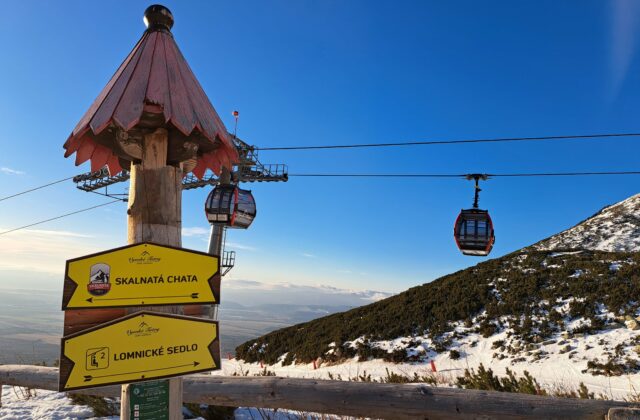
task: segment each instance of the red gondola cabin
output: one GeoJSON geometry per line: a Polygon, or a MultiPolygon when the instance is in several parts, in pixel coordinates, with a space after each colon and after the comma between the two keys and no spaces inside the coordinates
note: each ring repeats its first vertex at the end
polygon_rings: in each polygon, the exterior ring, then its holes
{"type": "Polygon", "coordinates": [[[456,220],[454,227],[454,236],[457,246],[464,255],[475,256],[487,256],[492,250],[495,240],[494,230],[492,221],[487,210],[474,208],[470,209],[462,210],[456,220]]]}
{"type": "Polygon", "coordinates": [[[249,227],[253,221],[256,215],[256,205],[251,191],[241,189],[234,185],[217,185],[211,192],[206,200],[205,211],[208,219],[211,224],[223,225],[227,227],[245,229],[249,227]]]}

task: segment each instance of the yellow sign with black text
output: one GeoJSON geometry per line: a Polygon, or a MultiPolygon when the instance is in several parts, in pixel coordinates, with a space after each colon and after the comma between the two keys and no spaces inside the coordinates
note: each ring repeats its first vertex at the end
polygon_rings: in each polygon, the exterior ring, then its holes
{"type": "Polygon", "coordinates": [[[212,320],[175,315],[147,312],[139,312],[90,329],[62,338],[59,391],[63,391],[142,381],[220,369],[220,351],[218,323],[212,320]]]}
{"type": "Polygon", "coordinates": [[[142,243],[114,249],[78,258],[67,261],[63,297],[62,310],[77,309],[161,305],[215,304],[219,303],[220,280],[219,258],[202,252],[147,243],[142,243]]]}

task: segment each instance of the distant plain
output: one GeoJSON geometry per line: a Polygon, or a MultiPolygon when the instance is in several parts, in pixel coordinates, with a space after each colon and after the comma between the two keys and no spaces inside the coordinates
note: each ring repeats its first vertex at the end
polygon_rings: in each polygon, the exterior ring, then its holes
{"type": "MultiPolygon", "coordinates": [[[[50,366],[59,358],[59,346],[63,328],[63,313],[61,309],[61,292],[52,290],[0,289],[0,364],[9,364],[13,363],[28,364],[44,363],[50,366]]],[[[224,301],[219,310],[222,355],[234,354],[235,346],[274,330],[336,312],[347,310],[351,306],[301,305],[283,304],[285,305],[263,304],[249,307],[232,301],[224,301]]]]}

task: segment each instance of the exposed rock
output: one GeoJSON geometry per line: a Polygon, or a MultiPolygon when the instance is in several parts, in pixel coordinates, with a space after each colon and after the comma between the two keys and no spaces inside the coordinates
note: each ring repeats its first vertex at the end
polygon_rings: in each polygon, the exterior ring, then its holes
{"type": "Polygon", "coordinates": [[[624,322],[628,330],[629,329],[634,331],[640,329],[640,323],[635,319],[629,316],[627,316],[624,322]]]}

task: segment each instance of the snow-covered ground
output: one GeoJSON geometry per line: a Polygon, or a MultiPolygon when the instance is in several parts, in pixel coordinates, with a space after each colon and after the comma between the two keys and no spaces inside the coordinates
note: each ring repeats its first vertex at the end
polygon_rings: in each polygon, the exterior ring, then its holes
{"type": "MultiPolygon", "coordinates": [[[[250,364],[235,359],[223,360],[222,370],[213,372],[214,375],[258,375],[266,369],[280,376],[326,379],[330,378],[346,380],[370,374],[372,379],[387,378],[387,371],[412,377],[416,374],[420,376],[432,376],[430,361],[434,361],[437,371],[436,379],[443,386],[455,384],[456,378],[463,375],[466,368],[477,368],[481,363],[487,368],[491,368],[497,376],[505,376],[507,368],[520,375],[526,370],[546,389],[560,388],[574,390],[583,382],[596,396],[603,395],[611,399],[622,400],[640,394],[640,374],[606,377],[601,375],[597,376],[581,372],[587,368],[587,360],[598,359],[602,362],[607,361],[602,352],[637,336],[638,332],[623,328],[619,328],[580,338],[561,339],[553,343],[539,345],[533,353],[543,349],[550,357],[533,360],[530,356],[519,362],[514,358],[493,358],[500,351],[492,348],[493,341],[508,340],[505,332],[485,338],[477,334],[471,334],[461,339],[454,348],[460,352],[461,357],[456,360],[451,359],[448,352],[439,354],[433,352],[429,354],[429,361],[418,363],[405,363],[397,364],[376,360],[359,362],[355,359],[341,364],[320,366],[314,369],[313,364],[293,365],[284,366],[280,363],[273,365],[250,364]],[[571,350],[565,352],[568,345],[571,350]]],[[[401,346],[402,338],[384,343],[379,343],[382,348],[392,349],[401,346]]],[[[429,346],[425,337],[425,347],[429,346]]]]}
{"type": "Polygon", "coordinates": [[[31,390],[28,394],[26,389],[9,386],[3,386],[1,391],[2,395],[0,413],[0,420],[59,420],[88,419],[93,417],[93,412],[90,407],[73,405],[71,401],[65,394],[51,391],[37,390],[31,390]]]}

